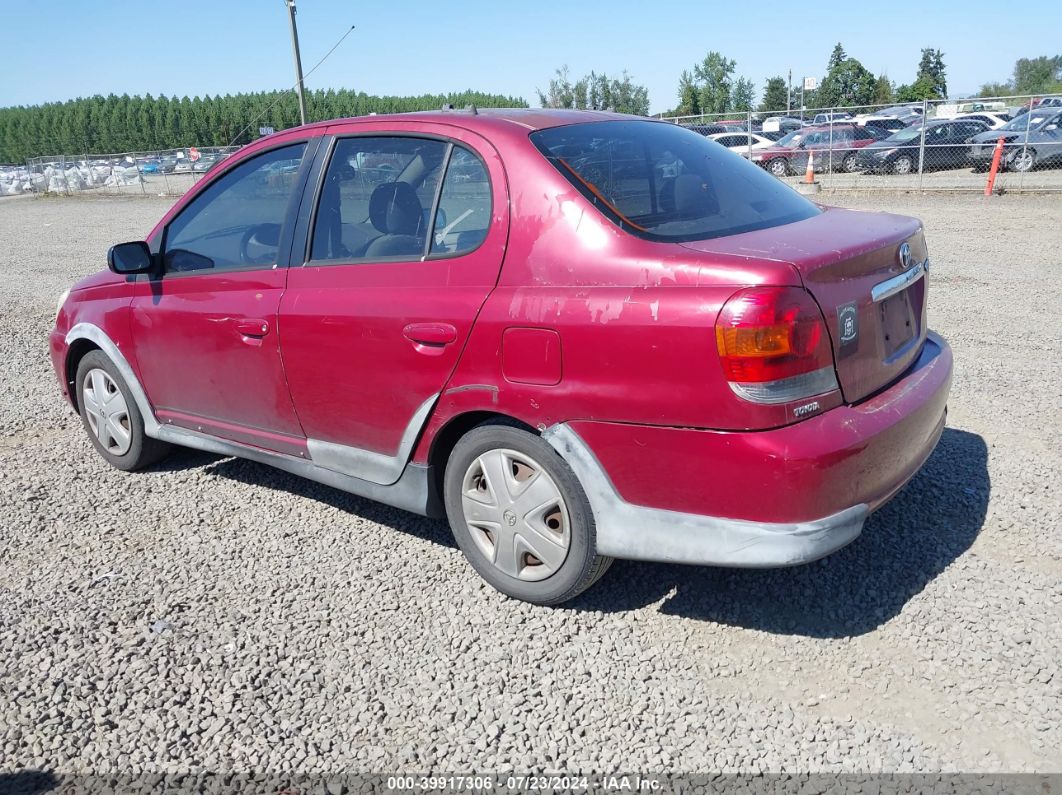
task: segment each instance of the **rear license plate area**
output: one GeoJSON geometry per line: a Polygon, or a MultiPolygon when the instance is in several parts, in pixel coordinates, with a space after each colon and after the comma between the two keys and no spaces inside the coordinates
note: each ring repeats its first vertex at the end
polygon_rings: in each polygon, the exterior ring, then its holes
{"type": "Polygon", "coordinates": [[[879,307],[883,337],[885,358],[889,358],[913,339],[916,333],[916,321],[907,289],[903,292],[880,301],[879,307]]]}

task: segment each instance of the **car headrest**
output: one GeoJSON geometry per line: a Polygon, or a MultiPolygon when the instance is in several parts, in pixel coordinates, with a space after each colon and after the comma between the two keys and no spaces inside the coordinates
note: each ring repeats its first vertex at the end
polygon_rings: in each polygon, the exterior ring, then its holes
{"type": "Polygon", "coordinates": [[[717,213],[719,209],[717,200],[711,188],[703,178],[694,174],[682,174],[677,177],[666,180],[661,189],[661,204],[664,211],[672,212],[679,216],[699,217],[717,213]]]}
{"type": "Polygon", "coordinates": [[[376,187],[371,196],[369,206],[369,216],[372,224],[380,233],[402,235],[420,235],[424,219],[423,209],[414,189],[406,182],[393,182],[376,187]]]}

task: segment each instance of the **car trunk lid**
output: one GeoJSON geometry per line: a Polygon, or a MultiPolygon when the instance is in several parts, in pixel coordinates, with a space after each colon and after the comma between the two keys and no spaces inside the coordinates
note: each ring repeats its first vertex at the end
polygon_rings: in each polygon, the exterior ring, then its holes
{"type": "Polygon", "coordinates": [[[838,381],[846,402],[857,402],[895,380],[916,359],[926,335],[926,280],[927,250],[919,220],[890,214],[825,208],[819,216],[800,222],[729,237],[683,243],[688,248],[710,254],[728,254],[787,262],[798,271],[804,286],[821,307],[831,338],[838,381]]]}

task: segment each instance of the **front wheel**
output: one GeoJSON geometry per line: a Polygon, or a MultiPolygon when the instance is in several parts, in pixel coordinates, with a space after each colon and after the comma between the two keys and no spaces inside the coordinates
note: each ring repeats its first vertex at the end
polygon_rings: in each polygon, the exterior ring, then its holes
{"type": "Polygon", "coordinates": [[[770,161],[767,166],[769,171],[774,175],[779,178],[787,176],[789,172],[788,162],[783,158],[777,158],[770,161]]]}
{"type": "Polygon", "coordinates": [[[1026,172],[1030,171],[1035,167],[1036,161],[1036,156],[1034,150],[1024,148],[1016,153],[1010,163],[1009,168],[1018,172],[1026,172]]]}
{"type": "Polygon", "coordinates": [[[903,175],[910,174],[913,169],[913,160],[911,156],[907,155],[901,155],[893,162],[892,170],[894,174],[903,175]]]}
{"type": "Polygon", "coordinates": [[[102,351],[96,350],[85,355],[79,363],[75,379],[77,405],[86,431],[95,448],[113,466],[127,472],[149,466],[164,457],[170,451],[170,445],[145,435],[143,418],[124,380],[112,362],[102,351]]]}
{"type": "Polygon", "coordinates": [[[510,424],[486,424],[475,427],[458,442],[451,454],[445,470],[444,497],[448,517],[454,537],[468,561],[492,587],[512,597],[541,605],[555,605],[573,598],[601,578],[612,559],[596,554],[596,531],[593,515],[584,491],[568,465],[551,446],[535,434],[510,424]]]}
{"type": "Polygon", "coordinates": [[[857,155],[854,153],[850,153],[844,157],[841,166],[842,170],[847,173],[853,173],[857,171],[857,155]]]}

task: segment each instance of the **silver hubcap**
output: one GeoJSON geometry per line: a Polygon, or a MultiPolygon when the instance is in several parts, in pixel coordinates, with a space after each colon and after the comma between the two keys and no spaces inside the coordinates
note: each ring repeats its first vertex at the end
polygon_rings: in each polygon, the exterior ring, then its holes
{"type": "Polygon", "coordinates": [[[567,558],[571,537],[570,520],[565,502],[558,487],[550,476],[532,459],[513,450],[497,449],[481,454],[468,468],[462,483],[462,506],[465,520],[477,549],[493,565],[509,576],[528,581],[540,581],[556,573],[567,558]]]}
{"type": "Polygon", "coordinates": [[[777,176],[785,176],[787,170],[785,162],[781,160],[775,160],[771,165],[771,171],[777,176]]]}
{"type": "Polygon", "coordinates": [[[90,429],[103,448],[108,452],[117,456],[123,455],[129,450],[131,443],[131,423],[126,402],[116,383],[106,371],[97,368],[87,372],[82,385],[82,400],[90,429]]]}
{"type": "Polygon", "coordinates": [[[906,157],[900,157],[895,164],[895,172],[899,174],[906,174],[911,171],[912,163],[910,159],[906,157]]]}
{"type": "Polygon", "coordinates": [[[1022,150],[1014,159],[1014,168],[1019,171],[1026,171],[1031,168],[1033,161],[1033,157],[1031,153],[1026,150],[1022,150]]]}

